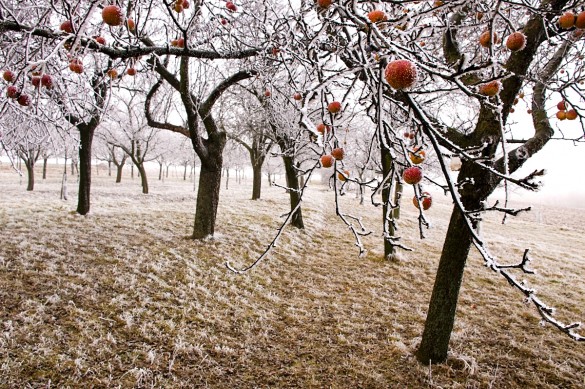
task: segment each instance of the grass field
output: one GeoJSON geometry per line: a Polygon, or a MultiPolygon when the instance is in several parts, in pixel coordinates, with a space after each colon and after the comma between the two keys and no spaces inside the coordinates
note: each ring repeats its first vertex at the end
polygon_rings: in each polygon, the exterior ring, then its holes
{"type": "MultiPolygon", "coordinates": [[[[223,187],[215,238],[204,241],[189,240],[195,208],[193,183],[174,176],[160,183],[152,173],[149,196],[140,194],[139,180],[125,176],[119,185],[103,171],[93,177],[91,213],[85,218],[76,214],[76,177],[69,177],[69,201],[59,200],[60,177],[55,167],[46,181],[38,180],[34,192],[26,192],[26,178],[21,181],[4,163],[0,171],[0,388],[96,387],[327,388],[585,388],[585,344],[572,341],[549,326],[540,326],[538,314],[500,277],[487,269],[475,250],[468,261],[448,362],[431,368],[418,364],[413,355],[421,336],[435,272],[451,208],[450,200],[436,195],[428,216],[432,223],[425,240],[418,239],[417,216],[407,193],[399,232],[415,251],[403,255],[401,261],[382,261],[380,210],[370,205],[360,206],[352,194],[342,197],[342,209],[362,218],[373,233],[364,239],[368,254],[361,259],[346,226],[336,218],[332,191],[314,182],[307,193],[303,208],[306,230],[287,229],[266,261],[242,276],[226,270],[226,260],[239,267],[249,264],[269,244],[288,206],[288,198],[281,188],[263,186],[263,200],[251,201],[250,179],[239,185],[232,179],[228,191],[223,187]]],[[[504,262],[519,262],[525,248],[530,248],[536,276],[522,276],[535,287],[543,300],[557,308],[557,316],[564,321],[585,321],[585,239],[582,232],[585,210],[535,206],[534,211],[502,224],[498,215],[488,215],[483,233],[492,242],[491,249],[504,262]]]]}

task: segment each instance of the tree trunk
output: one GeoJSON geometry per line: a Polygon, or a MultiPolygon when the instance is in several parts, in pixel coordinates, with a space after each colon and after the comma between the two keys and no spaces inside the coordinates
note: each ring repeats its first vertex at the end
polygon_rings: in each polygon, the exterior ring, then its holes
{"type": "Polygon", "coordinates": [[[34,162],[29,156],[29,160],[24,160],[27,171],[28,179],[27,191],[33,191],[34,189],[34,162]]]}
{"type": "Polygon", "coordinates": [[[262,163],[257,163],[253,165],[253,183],[252,200],[256,200],[260,199],[261,195],[261,185],[262,163]]]}
{"type": "Polygon", "coordinates": [[[226,188],[224,189],[228,190],[229,188],[229,168],[225,168],[226,185],[226,188]]]}
{"type": "Polygon", "coordinates": [[[201,166],[198,189],[196,210],[193,237],[195,239],[201,239],[214,235],[214,230],[219,200],[219,196],[221,184],[221,155],[219,167],[210,168],[203,164],[201,166]]]}
{"type": "Polygon", "coordinates": [[[455,206],[452,213],[435,280],[421,344],[416,353],[417,359],[422,363],[440,363],[446,361],[449,342],[454,323],[456,307],[465,266],[472,242],[471,235],[464,217],[459,209],[455,206]]]}
{"type": "MultiPolygon", "coordinates": [[[[392,182],[394,178],[390,177],[386,182],[382,190],[383,212],[383,219],[384,233],[388,235],[384,237],[384,257],[389,260],[394,254],[394,247],[390,238],[395,235],[394,226],[391,220],[392,215],[389,212],[389,204],[391,199],[392,189],[392,182]]],[[[382,172],[384,179],[391,173],[393,161],[390,150],[382,146],[381,151],[382,172]]]]}
{"type": "Polygon", "coordinates": [[[147,178],[145,171],[144,165],[142,163],[138,165],[137,166],[141,180],[142,188],[142,193],[144,194],[148,194],[149,190],[147,178]]]}
{"type": "Polygon", "coordinates": [[[162,180],[163,174],[163,164],[161,163],[159,163],[159,175],[158,177],[159,181],[162,180]]]}
{"type": "Polygon", "coordinates": [[[395,220],[400,218],[401,202],[401,201],[403,190],[403,186],[402,182],[398,181],[396,183],[394,194],[394,200],[397,207],[393,210],[394,212],[393,216],[395,220]]]}
{"type": "Polygon", "coordinates": [[[79,187],[77,213],[85,215],[90,211],[90,199],[91,177],[91,150],[94,130],[84,125],[83,127],[79,128],[80,134],[79,163],[79,187]]]}
{"type": "Polygon", "coordinates": [[[108,176],[111,177],[112,175],[112,169],[111,164],[112,166],[112,161],[108,161],[108,176]]]}
{"type": "Polygon", "coordinates": [[[121,181],[124,164],[119,164],[121,165],[117,165],[116,180],[115,182],[118,183],[122,182],[121,181]]]}
{"type": "Polygon", "coordinates": [[[291,190],[289,190],[289,195],[291,208],[291,212],[298,207],[294,212],[291,218],[291,225],[295,227],[300,229],[304,229],[304,225],[302,215],[302,209],[300,203],[301,200],[299,190],[299,182],[296,169],[295,170],[294,165],[293,158],[288,156],[282,156],[283,160],[286,174],[286,179],[288,186],[291,190]]]}
{"type": "Polygon", "coordinates": [[[43,166],[42,175],[42,179],[45,180],[47,175],[47,170],[48,158],[43,158],[43,166]]]}
{"type": "Polygon", "coordinates": [[[183,180],[186,181],[187,175],[187,163],[184,164],[184,169],[183,180]]]}

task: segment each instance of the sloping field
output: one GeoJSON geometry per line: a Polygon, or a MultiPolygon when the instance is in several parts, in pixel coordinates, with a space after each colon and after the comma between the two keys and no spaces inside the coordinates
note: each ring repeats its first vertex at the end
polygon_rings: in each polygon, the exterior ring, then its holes
{"type": "MultiPolygon", "coordinates": [[[[75,214],[75,177],[70,177],[70,200],[59,200],[60,178],[56,170],[30,193],[4,163],[0,175],[0,388],[65,387],[360,388],[415,388],[419,387],[480,388],[577,388],[585,386],[585,344],[572,341],[549,326],[540,326],[538,315],[504,279],[486,269],[475,251],[468,262],[448,363],[428,368],[417,363],[413,355],[421,336],[435,272],[451,206],[450,201],[437,195],[428,216],[432,224],[425,240],[419,240],[416,214],[407,193],[400,228],[405,243],[415,249],[396,262],[382,261],[380,210],[370,205],[361,206],[351,193],[341,199],[341,208],[362,219],[374,232],[363,240],[369,253],[361,259],[346,226],[335,217],[334,193],[316,182],[307,193],[303,208],[306,230],[287,229],[266,261],[242,276],[226,270],[226,260],[238,268],[251,263],[270,243],[288,206],[288,198],[281,188],[264,186],[262,201],[251,201],[250,179],[239,185],[232,179],[228,191],[223,188],[215,238],[200,242],[189,240],[195,206],[194,183],[173,177],[161,182],[151,177],[151,195],[141,195],[138,178],[117,184],[102,171],[94,178],[91,213],[86,218],[75,214]]],[[[557,209],[536,206],[536,210],[502,225],[500,217],[489,215],[483,234],[493,242],[491,250],[505,262],[519,262],[526,247],[531,249],[536,276],[521,276],[535,286],[543,300],[558,308],[557,315],[562,321],[585,321],[585,240],[582,227],[585,210],[557,209]]]]}

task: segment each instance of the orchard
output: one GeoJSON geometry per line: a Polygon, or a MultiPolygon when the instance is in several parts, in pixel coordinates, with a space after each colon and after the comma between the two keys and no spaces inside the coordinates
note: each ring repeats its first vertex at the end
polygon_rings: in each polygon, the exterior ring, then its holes
{"type": "MultiPolygon", "coordinates": [[[[498,1],[429,1],[359,2],[351,0],[265,1],[129,1],[52,2],[26,1],[0,5],[2,93],[0,140],[5,158],[16,174],[22,174],[19,159],[26,165],[29,192],[34,190],[34,164],[43,153],[75,160],[79,170],[76,214],[92,217],[92,163],[99,159],[117,167],[119,183],[126,160],[137,169],[143,196],[151,196],[147,166],[158,163],[160,181],[171,165],[183,166],[183,180],[191,167],[196,197],[188,243],[206,252],[229,226],[221,222],[222,178],[228,190],[229,171],[236,171],[239,180],[248,166],[252,172],[252,206],[261,201],[263,172],[271,189],[278,188],[286,199],[286,210],[275,230],[248,244],[262,247],[239,259],[225,254],[222,271],[232,277],[246,278],[270,264],[287,232],[305,232],[314,209],[302,216],[318,176],[344,235],[331,237],[325,226],[317,236],[306,234],[296,239],[337,239],[352,243],[359,266],[365,267],[374,236],[384,265],[400,273],[410,265],[399,258],[415,257],[424,243],[412,244],[401,232],[404,226],[414,226],[420,243],[435,229],[443,228],[442,247],[427,260],[437,264],[420,329],[410,354],[422,365],[441,365],[448,361],[462,287],[470,258],[481,263],[509,292],[508,299],[529,305],[551,332],[558,332],[582,349],[585,340],[578,322],[554,310],[555,301],[537,293],[539,279],[533,277],[530,249],[539,239],[527,243],[525,250],[502,258],[495,255],[510,243],[492,239],[481,231],[485,220],[496,215],[509,224],[529,213],[530,207],[510,205],[513,193],[539,191],[546,164],[527,172],[536,155],[557,142],[582,143],[585,139],[585,1],[549,0],[526,2],[498,1]],[[441,198],[451,206],[443,227],[436,227],[433,218],[441,198]],[[378,216],[375,225],[366,225],[357,211],[365,206],[378,216]],[[285,184],[276,183],[270,163],[282,170],[285,184]],[[346,200],[353,191],[362,199],[357,207],[348,206],[346,200]]],[[[67,168],[62,179],[61,197],[67,193],[67,168]]],[[[289,252],[292,259],[310,254],[302,250],[289,252]]],[[[261,220],[246,221],[252,230],[261,220]]]]}

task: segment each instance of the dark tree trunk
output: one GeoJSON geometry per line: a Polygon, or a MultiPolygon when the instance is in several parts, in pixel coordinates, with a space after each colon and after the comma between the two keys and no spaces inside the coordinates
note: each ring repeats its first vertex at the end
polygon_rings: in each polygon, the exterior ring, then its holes
{"type": "Polygon", "coordinates": [[[141,179],[142,191],[143,194],[147,194],[149,193],[149,189],[148,184],[146,173],[144,167],[145,166],[141,163],[142,164],[137,164],[138,172],[139,170],[139,175],[141,179]]]}
{"type": "Polygon", "coordinates": [[[163,172],[163,164],[161,163],[159,163],[159,175],[158,177],[159,181],[162,180],[163,172]]]}
{"type": "Polygon", "coordinates": [[[117,164],[116,181],[114,182],[118,183],[122,182],[121,181],[124,164],[123,163],[118,165],[117,164]]]}
{"type": "Polygon", "coordinates": [[[34,189],[34,162],[29,156],[29,159],[24,161],[27,170],[28,182],[26,191],[33,191],[34,189]]]}
{"type": "Polygon", "coordinates": [[[42,179],[46,181],[47,171],[48,158],[43,158],[43,162],[42,179]]]}
{"type": "Polygon", "coordinates": [[[90,199],[91,177],[91,150],[94,132],[94,128],[85,125],[83,126],[78,126],[80,133],[79,164],[79,187],[77,213],[85,215],[90,211],[90,199]]]}
{"type": "Polygon", "coordinates": [[[108,176],[111,177],[112,175],[112,161],[108,161],[108,176]]]}
{"type": "Polygon", "coordinates": [[[465,266],[472,242],[471,235],[464,217],[459,209],[455,206],[452,213],[437,272],[428,312],[421,344],[416,353],[417,359],[422,363],[440,363],[446,360],[451,333],[453,328],[459,293],[465,266]]]}
{"type": "Polygon", "coordinates": [[[253,166],[253,183],[252,200],[256,200],[260,199],[261,195],[261,186],[262,179],[261,181],[262,169],[262,163],[258,163],[254,165],[253,166]]]}
{"type": "Polygon", "coordinates": [[[299,191],[299,182],[296,169],[295,170],[294,165],[293,158],[288,156],[282,156],[283,160],[286,174],[286,179],[288,186],[291,190],[289,190],[289,194],[291,209],[291,213],[298,205],[298,209],[292,214],[291,221],[291,225],[302,230],[304,226],[302,215],[302,209],[300,203],[301,199],[299,191]]]}
{"type": "Polygon", "coordinates": [[[199,179],[197,201],[193,237],[195,239],[201,239],[214,235],[214,230],[219,200],[219,196],[221,184],[221,154],[219,167],[215,166],[210,168],[206,164],[202,164],[199,179]]]}
{"type": "Polygon", "coordinates": [[[187,175],[187,166],[188,166],[185,162],[184,167],[184,169],[183,180],[186,181],[187,175]]]}
{"type": "MultiPolygon", "coordinates": [[[[390,219],[392,215],[388,212],[394,212],[388,209],[392,193],[392,182],[394,178],[392,176],[386,183],[382,190],[383,212],[383,225],[385,226],[384,230],[389,236],[384,238],[384,257],[389,260],[394,254],[394,247],[391,240],[389,239],[395,235],[394,225],[390,219]]],[[[382,173],[385,179],[391,173],[393,161],[390,151],[386,148],[382,146],[381,151],[382,173]]]]}

